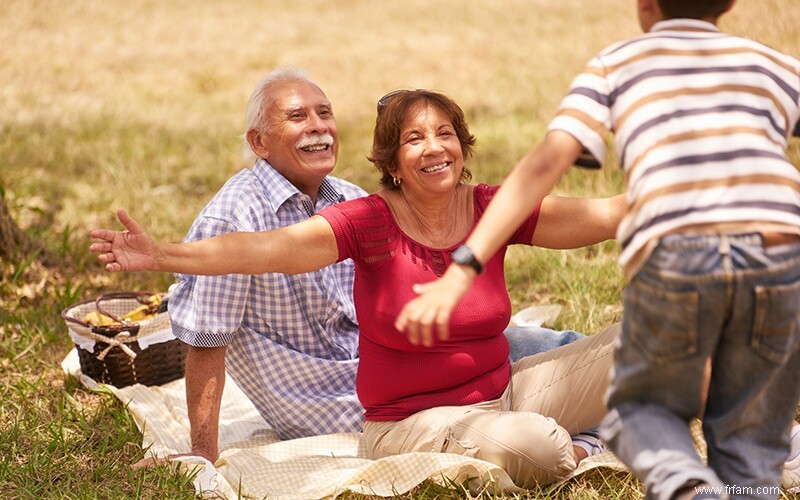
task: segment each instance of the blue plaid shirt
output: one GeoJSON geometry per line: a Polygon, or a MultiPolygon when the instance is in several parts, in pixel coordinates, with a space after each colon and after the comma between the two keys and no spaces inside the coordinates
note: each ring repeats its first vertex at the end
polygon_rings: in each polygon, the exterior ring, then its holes
{"type": "MultiPolygon", "coordinates": [[[[179,284],[170,299],[169,310],[175,336],[192,346],[205,347],[227,346],[226,369],[268,423],[285,439],[328,433],[360,431],[363,421],[363,410],[355,394],[355,381],[358,359],[358,328],[352,296],[354,272],[352,261],[345,261],[312,273],[293,275],[270,273],[262,275],[230,275],[213,277],[177,275],[179,284]]],[[[258,159],[252,169],[245,169],[234,175],[201,212],[188,233],[186,241],[208,238],[228,232],[272,230],[305,220],[320,210],[338,202],[363,196],[365,192],[357,186],[330,176],[320,186],[316,204],[262,159],[258,159]]]]}

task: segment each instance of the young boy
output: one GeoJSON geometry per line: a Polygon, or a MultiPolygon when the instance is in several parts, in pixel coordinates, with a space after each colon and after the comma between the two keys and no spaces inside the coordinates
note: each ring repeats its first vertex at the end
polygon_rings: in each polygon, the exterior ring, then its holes
{"type": "Polygon", "coordinates": [[[481,267],[571,165],[598,166],[606,158],[606,135],[612,131],[627,183],[628,211],[616,234],[623,248],[619,259],[629,283],[624,294],[624,318],[608,400],[610,412],[601,431],[611,448],[645,484],[650,498],[690,498],[704,485],[720,487],[719,497],[776,493],[789,448],[789,430],[800,394],[800,175],[784,152],[800,115],[800,62],[756,42],[720,33],[716,20],[733,5],[733,0],[636,0],[644,34],[606,48],[575,80],[543,142],[522,160],[505,182],[464,247],[454,254],[455,263],[440,280],[414,288],[421,296],[408,304],[396,323],[414,339],[434,334],[447,337],[447,318],[481,267]],[[687,424],[706,403],[702,427],[708,444],[708,468],[696,454],[687,424]],[[702,399],[704,368],[709,357],[713,366],[707,402],[702,399]]]}

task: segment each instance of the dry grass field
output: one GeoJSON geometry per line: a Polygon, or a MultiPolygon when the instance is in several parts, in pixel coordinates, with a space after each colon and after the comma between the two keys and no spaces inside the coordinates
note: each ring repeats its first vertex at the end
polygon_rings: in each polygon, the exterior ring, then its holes
{"type": "MultiPolygon", "coordinates": [[[[197,213],[229,176],[244,166],[240,156],[245,103],[255,82],[274,67],[292,65],[307,70],[333,100],[341,141],[338,175],[373,190],[377,179],[367,158],[378,97],[396,88],[429,88],[447,93],[461,104],[479,141],[471,166],[476,181],[497,183],[541,136],[570,80],[593,54],[611,42],[638,32],[633,0],[443,0],[438,2],[377,0],[214,1],[6,0],[0,3],[0,184],[15,220],[47,250],[46,263],[26,255],[0,262],[0,450],[0,497],[140,498],[193,497],[191,485],[165,468],[135,473],[127,465],[142,456],[141,439],[123,408],[110,396],[88,393],[61,375],[59,362],[72,346],[58,314],[64,306],[105,291],[167,288],[170,275],[106,275],[86,253],[87,229],[114,223],[112,209],[122,206],[150,226],[157,237],[181,239],[197,213]]],[[[569,252],[512,251],[507,266],[510,292],[516,309],[534,303],[561,303],[565,308],[556,326],[593,332],[619,319],[622,278],[616,266],[617,245],[613,242],[569,252]]],[[[739,0],[732,13],[723,18],[722,28],[800,56],[800,3],[796,0],[739,0]]],[[[639,498],[640,490],[630,477],[600,473],[557,492],[537,494],[553,498],[639,498]]],[[[560,194],[609,196],[622,191],[622,179],[614,167],[597,173],[573,169],[556,190],[560,194]]],[[[459,493],[425,489],[415,494],[426,498],[459,497],[459,493]]],[[[792,157],[800,164],[800,141],[792,142],[792,157]]]]}

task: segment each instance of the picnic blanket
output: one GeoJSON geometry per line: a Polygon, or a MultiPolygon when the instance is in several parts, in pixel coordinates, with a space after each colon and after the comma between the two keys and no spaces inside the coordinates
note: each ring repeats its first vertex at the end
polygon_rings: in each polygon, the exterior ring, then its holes
{"type": "MultiPolygon", "coordinates": [[[[281,441],[230,377],[226,377],[220,416],[219,459],[213,464],[200,457],[184,457],[179,459],[181,468],[188,474],[195,473],[194,485],[198,493],[225,498],[249,497],[287,499],[313,499],[331,497],[348,490],[363,494],[390,497],[405,493],[427,479],[442,484],[468,485],[473,491],[484,488],[496,493],[511,493],[520,492],[505,471],[496,465],[477,459],[453,454],[433,453],[413,453],[372,460],[368,459],[361,433],[340,433],[281,441]]],[[[62,362],[63,371],[77,378],[89,389],[109,391],[126,405],[143,435],[142,445],[148,456],[164,457],[170,454],[183,453],[190,449],[190,433],[186,407],[184,378],[159,386],[145,386],[138,384],[122,388],[99,384],[81,373],[77,352],[74,348],[62,362]]],[[[595,467],[607,467],[625,471],[624,465],[609,451],[583,461],[570,477],[575,477],[595,467]]]]}

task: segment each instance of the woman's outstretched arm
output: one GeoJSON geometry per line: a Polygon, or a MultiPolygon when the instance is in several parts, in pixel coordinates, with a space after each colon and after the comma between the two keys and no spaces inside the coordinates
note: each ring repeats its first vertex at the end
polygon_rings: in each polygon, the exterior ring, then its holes
{"type": "Polygon", "coordinates": [[[584,247],[615,238],[616,229],[627,210],[626,196],[621,194],[610,198],[579,198],[555,196],[546,196],[542,202],[538,222],[533,235],[532,244],[539,247],[554,249],[571,249],[584,247]]]}
{"type": "Polygon", "coordinates": [[[187,243],[157,243],[144,228],[123,210],[118,210],[117,215],[126,231],[102,229],[91,231],[90,236],[97,240],[90,245],[90,251],[98,254],[98,260],[103,263],[108,271],[158,271],[202,275],[283,273],[288,274],[310,272],[335,263],[338,259],[338,248],[333,230],[324,218],[315,216],[305,221],[272,231],[230,233],[208,239],[187,243]]]}

